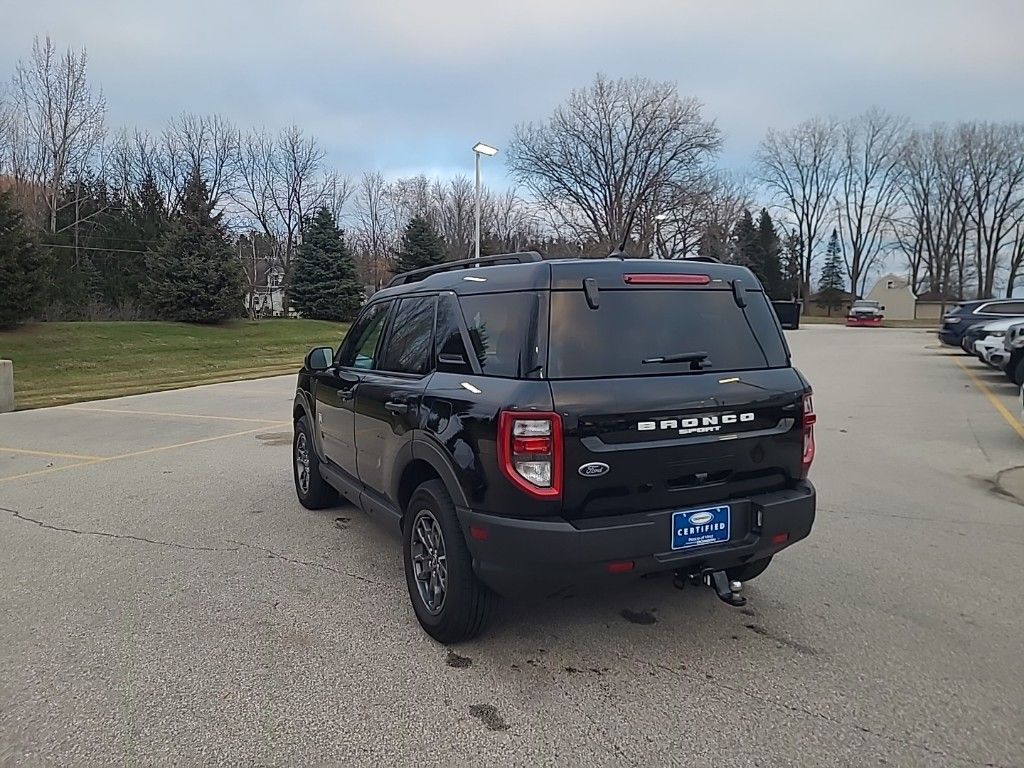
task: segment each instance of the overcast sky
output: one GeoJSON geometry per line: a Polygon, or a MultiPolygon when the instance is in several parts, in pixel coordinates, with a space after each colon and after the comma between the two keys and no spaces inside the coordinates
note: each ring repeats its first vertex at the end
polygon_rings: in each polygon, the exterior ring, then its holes
{"type": "MultiPolygon", "coordinates": [[[[391,175],[472,172],[471,145],[480,139],[503,147],[516,123],[544,118],[574,87],[586,86],[598,70],[612,76],[638,75],[677,82],[681,94],[698,96],[726,134],[723,165],[742,171],[767,127],[785,127],[811,115],[849,115],[874,105],[909,116],[915,122],[1024,119],[1024,0],[617,0],[522,0],[475,4],[456,0],[172,0],[123,2],[112,0],[1,0],[0,72],[11,73],[17,59],[28,56],[33,35],[51,35],[58,45],[88,48],[92,80],[107,93],[110,126],[137,125],[154,131],[181,111],[224,114],[240,126],[263,125],[273,128],[295,122],[319,137],[335,166],[349,174],[373,167],[391,175]]],[[[505,170],[497,161],[487,167],[494,182],[505,170]]]]}

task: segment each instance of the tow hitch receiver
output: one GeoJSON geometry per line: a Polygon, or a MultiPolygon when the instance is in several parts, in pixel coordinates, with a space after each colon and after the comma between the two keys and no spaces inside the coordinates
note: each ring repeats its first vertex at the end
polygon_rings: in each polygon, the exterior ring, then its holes
{"type": "Polygon", "coordinates": [[[746,598],[741,595],[742,582],[729,580],[724,570],[716,570],[706,569],[700,572],[688,573],[681,571],[675,571],[673,582],[677,588],[683,589],[688,581],[692,584],[702,583],[714,590],[719,599],[728,604],[735,607],[740,607],[746,605],[746,598]]]}

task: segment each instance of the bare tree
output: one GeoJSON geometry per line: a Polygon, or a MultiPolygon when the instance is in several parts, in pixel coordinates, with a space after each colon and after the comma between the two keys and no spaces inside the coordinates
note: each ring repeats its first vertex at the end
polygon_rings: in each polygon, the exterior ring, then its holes
{"type": "Polygon", "coordinates": [[[355,191],[355,202],[357,222],[357,238],[359,247],[366,262],[366,271],[375,288],[379,288],[389,271],[391,257],[397,239],[395,223],[391,207],[390,188],[380,172],[364,172],[355,191]]]}
{"type": "Polygon", "coordinates": [[[519,252],[527,249],[543,238],[536,213],[517,193],[516,189],[508,189],[503,194],[489,195],[485,199],[483,218],[483,227],[488,236],[493,238],[504,252],[519,252]]]}
{"type": "Polygon", "coordinates": [[[960,203],[966,212],[974,246],[974,266],[977,276],[977,296],[981,298],[992,296],[998,269],[1015,230],[1024,215],[1024,124],[967,123],[957,127],[955,139],[964,170],[964,183],[959,188],[960,203]]]}
{"type": "Polygon", "coordinates": [[[828,230],[834,214],[833,195],[840,177],[837,124],[831,120],[811,119],[788,131],[770,130],[762,143],[757,156],[760,180],[792,219],[804,248],[801,270],[802,295],[807,296],[810,291],[810,280],[819,240],[828,230]]]}
{"type": "Polygon", "coordinates": [[[666,198],[656,203],[656,210],[651,211],[651,220],[643,219],[645,229],[653,229],[653,251],[659,258],[685,258],[698,252],[702,241],[710,229],[727,236],[744,210],[752,205],[750,192],[742,181],[722,173],[709,174],[697,183],[668,189],[666,198]]]}
{"type": "Polygon", "coordinates": [[[927,131],[915,130],[908,135],[901,153],[900,191],[905,211],[899,219],[896,234],[909,258],[914,289],[919,290],[925,287],[944,296],[952,292],[962,297],[966,272],[964,264],[966,241],[966,213],[962,205],[963,163],[956,144],[951,139],[948,130],[940,126],[927,131]]]}
{"type": "Polygon", "coordinates": [[[155,155],[156,164],[171,203],[175,203],[187,180],[193,171],[198,171],[208,186],[210,204],[219,205],[224,197],[233,192],[237,176],[240,133],[227,119],[217,115],[202,116],[186,113],[171,121],[161,136],[158,150],[155,155]]]}
{"type": "Polygon", "coordinates": [[[49,231],[56,232],[58,198],[62,186],[72,175],[81,175],[89,165],[105,136],[106,103],[102,93],[92,91],[87,78],[87,54],[84,49],[78,53],[69,48],[64,54],[60,54],[48,36],[43,42],[36,38],[28,61],[17,62],[13,84],[17,110],[23,131],[24,152],[22,173],[30,173],[43,193],[49,213],[49,231]]]}
{"type": "Polygon", "coordinates": [[[516,179],[562,220],[561,224],[581,239],[593,238],[612,246],[624,238],[628,224],[668,186],[682,187],[699,179],[707,172],[707,164],[720,148],[721,134],[714,122],[703,119],[701,102],[692,98],[681,98],[674,84],[638,78],[611,80],[599,74],[590,88],[574,91],[546,122],[519,125],[508,150],[508,165],[516,179]]]}
{"type": "Polygon", "coordinates": [[[290,126],[274,136],[265,131],[254,131],[241,138],[232,168],[224,171],[221,178],[231,180],[231,197],[251,226],[273,240],[277,247],[272,260],[283,269],[287,284],[295,249],[301,242],[301,233],[307,217],[323,205],[339,213],[352,192],[347,179],[323,171],[324,152],[315,138],[306,136],[298,126],[290,126]]]}
{"type": "Polygon", "coordinates": [[[866,283],[890,239],[892,221],[900,196],[901,155],[906,129],[906,120],[875,110],[871,110],[860,116],[846,121],[841,127],[840,179],[838,185],[836,202],[844,249],[844,259],[852,293],[859,296],[866,294],[866,283]]]}

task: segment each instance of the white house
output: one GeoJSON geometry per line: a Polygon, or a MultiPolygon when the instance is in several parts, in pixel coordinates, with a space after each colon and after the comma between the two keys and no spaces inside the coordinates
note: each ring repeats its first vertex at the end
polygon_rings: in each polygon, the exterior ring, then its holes
{"type": "Polygon", "coordinates": [[[883,313],[887,319],[898,320],[915,320],[917,298],[911,288],[907,277],[893,274],[889,274],[880,278],[871,290],[864,298],[878,302],[885,307],[883,313]]]}

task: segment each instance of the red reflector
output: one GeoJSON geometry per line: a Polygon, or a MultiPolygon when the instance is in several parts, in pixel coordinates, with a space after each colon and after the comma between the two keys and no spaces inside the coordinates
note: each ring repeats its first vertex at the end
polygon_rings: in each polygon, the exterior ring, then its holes
{"type": "Polygon", "coordinates": [[[548,437],[515,437],[513,443],[513,454],[547,454],[551,452],[551,439],[548,437]]]}
{"type": "Polygon", "coordinates": [[[625,283],[637,285],[656,285],[660,284],[671,285],[706,285],[710,283],[710,277],[707,275],[689,274],[625,274],[624,279],[625,283]]]}
{"type": "Polygon", "coordinates": [[[786,543],[789,539],[789,533],[776,533],[771,538],[771,543],[776,545],[786,543]]]}
{"type": "Polygon", "coordinates": [[[812,413],[805,413],[803,417],[803,424],[805,427],[815,425],[817,419],[816,414],[812,413]]]}
{"type": "Polygon", "coordinates": [[[487,541],[489,537],[489,531],[485,528],[480,526],[470,525],[469,530],[471,538],[477,541],[487,541]]]}
{"type": "Polygon", "coordinates": [[[635,565],[634,561],[620,561],[616,562],[612,562],[607,564],[607,571],[612,574],[618,574],[630,572],[634,569],[635,565]]]}

